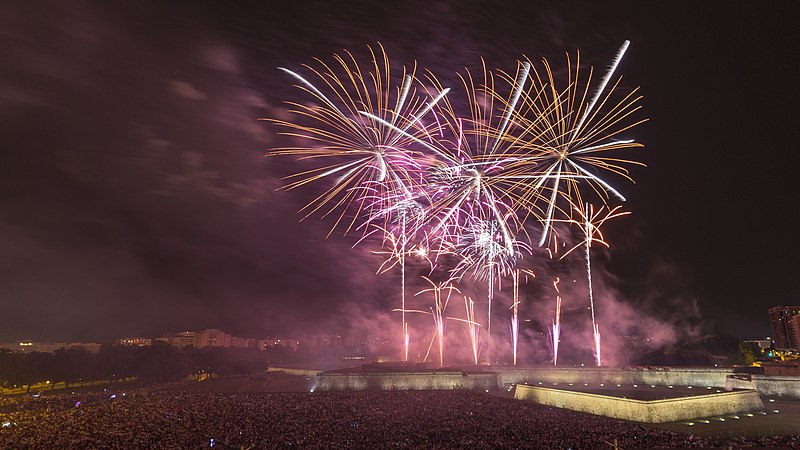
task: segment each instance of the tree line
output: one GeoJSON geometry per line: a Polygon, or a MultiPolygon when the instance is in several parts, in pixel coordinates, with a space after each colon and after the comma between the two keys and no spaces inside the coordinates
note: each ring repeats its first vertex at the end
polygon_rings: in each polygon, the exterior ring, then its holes
{"type": "Polygon", "coordinates": [[[119,346],[103,346],[99,352],[91,353],[83,348],[60,349],[52,353],[31,352],[22,353],[0,348],[0,386],[7,388],[18,386],[28,386],[49,382],[49,387],[62,382],[68,387],[87,381],[105,381],[112,382],[134,378],[143,383],[165,383],[183,380],[193,375],[214,374],[221,376],[252,373],[264,371],[270,363],[295,360],[296,352],[284,347],[273,347],[266,350],[233,348],[211,348],[199,349],[187,347],[181,349],[159,342],[151,346],[141,347],[119,346]]]}

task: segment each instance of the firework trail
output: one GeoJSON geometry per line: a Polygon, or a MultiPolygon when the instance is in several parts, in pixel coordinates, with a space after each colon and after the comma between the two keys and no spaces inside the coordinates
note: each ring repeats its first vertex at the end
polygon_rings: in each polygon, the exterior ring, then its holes
{"type": "Polygon", "coordinates": [[[519,307],[519,275],[520,277],[519,269],[513,271],[512,275],[513,279],[513,297],[511,325],[512,339],[513,365],[517,366],[518,333],[519,327],[518,311],[519,307]]]}
{"type": "Polygon", "coordinates": [[[512,337],[512,343],[513,365],[517,364],[518,335],[519,323],[518,317],[519,297],[519,269],[513,271],[512,275],[513,281],[513,296],[511,325],[512,337]]]}
{"type": "Polygon", "coordinates": [[[638,88],[625,95],[620,101],[613,103],[612,97],[622,77],[607,88],[629,44],[626,40],[593,95],[589,99],[589,89],[592,82],[593,69],[589,69],[587,80],[582,82],[579,53],[574,67],[568,56],[567,83],[565,89],[559,89],[548,61],[543,60],[543,74],[532,67],[531,85],[522,94],[514,116],[517,126],[504,139],[509,140],[508,145],[511,151],[504,162],[508,168],[534,165],[539,176],[534,183],[520,186],[518,206],[536,215],[543,209],[543,229],[538,246],[543,246],[548,238],[560,197],[582,204],[581,182],[587,184],[604,202],[611,194],[624,202],[624,196],[594,172],[600,169],[614,173],[632,181],[624,165],[644,165],[635,161],[606,156],[609,151],[642,147],[641,143],[615,138],[620,134],[645,121],[641,120],[631,122],[631,116],[642,107],[637,104],[642,97],[636,95],[638,88]],[[539,199],[546,200],[543,208],[529,208],[539,199]]]}
{"type": "Polygon", "coordinates": [[[560,341],[560,325],[561,303],[560,291],[558,287],[560,281],[560,277],[556,277],[553,284],[555,289],[557,293],[556,301],[555,320],[552,325],[553,351],[554,358],[552,364],[557,365],[559,343],[560,341]]]}
{"type": "MultiPolygon", "coordinates": [[[[424,234],[422,241],[417,244],[413,243],[409,237],[413,235],[418,228],[423,211],[416,200],[402,200],[388,210],[382,210],[381,214],[394,214],[399,225],[389,229],[373,223],[374,218],[370,217],[365,224],[372,224],[374,230],[380,232],[383,236],[383,247],[390,249],[386,251],[372,251],[376,254],[390,255],[378,269],[377,274],[384,273],[396,266],[400,265],[401,281],[401,333],[403,344],[403,361],[407,363],[410,341],[410,337],[405,315],[406,311],[406,261],[409,256],[426,261],[430,268],[429,275],[434,271],[434,263],[428,256],[429,252],[428,235],[424,234]],[[409,229],[409,221],[414,223],[409,229]]],[[[359,241],[363,240],[371,234],[367,233],[359,241]]]]}
{"type": "Polygon", "coordinates": [[[519,334],[519,306],[520,302],[519,297],[519,284],[521,275],[529,275],[535,277],[535,275],[530,271],[519,269],[514,269],[511,274],[512,275],[513,289],[513,302],[511,307],[512,311],[511,323],[512,341],[513,365],[517,365],[518,336],[519,334]]]}
{"type": "Polygon", "coordinates": [[[464,298],[466,313],[466,318],[464,319],[448,317],[448,319],[464,322],[468,328],[468,336],[471,347],[471,351],[473,358],[474,364],[478,365],[480,349],[480,332],[479,328],[481,325],[475,320],[474,303],[469,297],[465,296],[464,298]]]}
{"type": "Polygon", "coordinates": [[[617,212],[621,207],[610,208],[606,214],[602,215],[606,207],[602,207],[595,213],[594,206],[586,203],[584,208],[582,209],[572,204],[573,209],[582,221],[572,220],[570,222],[580,226],[584,236],[584,240],[573,247],[564,254],[561,258],[562,259],[580,246],[584,246],[585,252],[588,292],[592,322],[594,352],[597,366],[601,365],[601,354],[599,326],[596,321],[593,294],[591,264],[591,254],[590,250],[593,242],[609,247],[608,243],[604,239],[600,227],[608,220],[617,217],[630,214],[630,212],[617,212]]]}
{"type": "Polygon", "coordinates": [[[424,261],[429,267],[429,276],[434,270],[434,263],[428,256],[427,236],[421,243],[409,245],[408,238],[405,232],[405,225],[402,224],[399,235],[392,231],[376,226],[383,233],[384,239],[384,247],[389,250],[372,251],[373,254],[388,256],[378,269],[377,274],[381,274],[386,272],[399,265],[401,276],[401,318],[403,349],[403,361],[407,363],[410,341],[410,337],[408,325],[406,318],[406,261],[410,257],[417,261],[424,261]]]}
{"type": "Polygon", "coordinates": [[[446,309],[453,291],[461,293],[458,289],[451,284],[452,278],[440,283],[436,283],[426,276],[421,277],[428,282],[432,287],[419,291],[416,295],[432,292],[434,296],[434,303],[429,312],[417,310],[412,310],[408,311],[429,314],[433,317],[435,329],[425,357],[423,361],[426,361],[430,353],[434,340],[436,340],[438,345],[440,367],[443,366],[445,318],[444,313],[446,309]],[[443,291],[447,291],[446,296],[443,295],[443,291]]]}
{"type": "Polygon", "coordinates": [[[465,297],[465,306],[467,311],[467,315],[469,334],[474,363],[477,365],[479,356],[479,340],[480,336],[479,331],[479,324],[475,321],[474,304],[472,300],[465,297]]]}
{"type": "Polygon", "coordinates": [[[313,74],[313,79],[322,89],[298,73],[285,68],[278,68],[298,82],[296,86],[315,102],[307,104],[287,102],[298,122],[267,119],[285,130],[282,134],[295,137],[310,143],[305,147],[274,148],[268,155],[293,155],[302,160],[310,160],[321,163],[316,167],[288,176],[284,189],[290,190],[316,181],[332,179],[332,185],[301,209],[306,218],[319,211],[323,217],[331,216],[335,218],[329,234],[339,227],[347,234],[356,223],[358,214],[352,212],[373,209],[377,211],[388,209],[399,203],[393,199],[398,195],[407,200],[413,199],[414,195],[409,188],[418,177],[420,153],[412,148],[415,139],[429,132],[420,127],[421,119],[445,93],[425,103],[412,86],[416,67],[402,69],[400,87],[394,87],[388,57],[381,45],[377,53],[369,46],[371,60],[368,68],[362,68],[352,54],[345,50],[343,56],[336,54],[331,65],[319,59],[315,60],[319,67],[304,65],[305,69],[313,74]],[[377,191],[377,195],[365,196],[364,191],[377,191]],[[369,112],[368,116],[360,113],[369,112]]]}

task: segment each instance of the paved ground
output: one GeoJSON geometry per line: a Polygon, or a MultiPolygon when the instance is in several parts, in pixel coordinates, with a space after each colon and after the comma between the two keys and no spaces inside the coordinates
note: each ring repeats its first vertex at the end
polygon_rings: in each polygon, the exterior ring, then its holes
{"type": "Polygon", "coordinates": [[[766,409],[760,413],[729,415],[720,417],[704,418],[688,421],[664,424],[657,424],[652,426],[668,430],[708,436],[753,435],[779,435],[800,434],[800,400],[783,400],[776,397],[762,397],[766,409]]]}

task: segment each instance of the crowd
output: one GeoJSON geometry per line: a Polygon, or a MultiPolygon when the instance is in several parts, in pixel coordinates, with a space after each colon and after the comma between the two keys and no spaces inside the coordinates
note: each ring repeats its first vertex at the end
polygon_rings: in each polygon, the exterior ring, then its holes
{"type": "Polygon", "coordinates": [[[170,449],[189,448],[203,448],[205,442],[194,433],[162,420],[146,408],[142,402],[134,398],[135,394],[118,394],[108,392],[44,395],[37,398],[21,397],[0,401],[0,449],[37,449],[92,448],[117,449],[160,448],[170,449]]]}
{"type": "Polygon", "coordinates": [[[664,448],[711,447],[721,448],[749,446],[800,448],[800,436],[759,436],[722,439],[687,435],[623,421],[548,407],[479,392],[463,391],[410,391],[302,393],[191,393],[137,388],[122,394],[109,392],[65,394],[36,398],[0,399],[0,448],[220,448],[224,449],[257,448],[542,448],[611,448],[615,438],[620,448],[664,448]]]}

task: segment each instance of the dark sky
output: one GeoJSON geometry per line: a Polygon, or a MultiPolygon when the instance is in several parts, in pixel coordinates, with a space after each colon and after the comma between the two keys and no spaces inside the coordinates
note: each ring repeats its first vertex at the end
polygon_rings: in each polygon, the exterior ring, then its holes
{"type": "Polygon", "coordinates": [[[798,72],[800,3],[793,1],[759,2],[520,2],[335,2],[171,2],[52,2],[4,2],[0,7],[0,331],[0,339],[105,340],[125,335],[155,335],[174,330],[216,327],[241,335],[296,334],[340,325],[351,317],[389,316],[396,285],[390,277],[374,277],[377,262],[364,248],[351,250],[352,239],[324,238],[329,225],[314,218],[299,224],[297,211],[313,192],[275,191],[293,168],[292,160],[263,157],[270,147],[282,144],[273,127],[255,119],[283,115],[282,100],[303,100],[276,66],[295,68],[345,48],[360,51],[380,40],[398,67],[414,60],[445,78],[466,67],[477,69],[482,55],[490,66],[512,70],[520,54],[562,65],[565,53],[580,49],[584,62],[603,68],[625,38],[632,42],[620,69],[625,89],[640,86],[648,122],[633,133],[647,147],[629,155],[649,166],[634,171],[635,184],[614,180],[629,199],[630,218],[620,219],[607,231],[613,250],[599,260],[621,299],[633,308],[666,321],[689,310],[704,330],[747,337],[768,335],[766,309],[777,304],[797,304],[798,240],[795,223],[795,152],[800,141],[798,72]]]}

